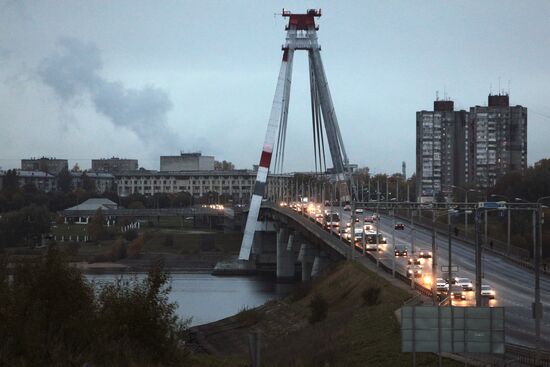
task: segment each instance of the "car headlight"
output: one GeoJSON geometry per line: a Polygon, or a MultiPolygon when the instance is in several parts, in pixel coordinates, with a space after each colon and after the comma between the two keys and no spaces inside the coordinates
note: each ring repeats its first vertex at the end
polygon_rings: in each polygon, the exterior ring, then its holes
{"type": "Polygon", "coordinates": [[[468,283],[468,287],[473,287],[473,284],[472,283],[468,283]]]}

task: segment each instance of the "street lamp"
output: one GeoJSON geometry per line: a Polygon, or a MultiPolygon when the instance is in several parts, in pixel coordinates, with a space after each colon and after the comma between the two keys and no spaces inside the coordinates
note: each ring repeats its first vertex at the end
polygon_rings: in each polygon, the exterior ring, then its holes
{"type": "Polygon", "coordinates": [[[542,253],[542,227],[543,221],[542,202],[550,198],[550,195],[537,199],[537,207],[536,224],[538,227],[537,236],[538,234],[537,248],[535,247],[534,257],[535,279],[535,305],[534,303],[535,319],[536,350],[535,361],[536,366],[540,363],[540,339],[541,329],[540,324],[542,316],[542,306],[540,296],[540,261],[542,253]]]}

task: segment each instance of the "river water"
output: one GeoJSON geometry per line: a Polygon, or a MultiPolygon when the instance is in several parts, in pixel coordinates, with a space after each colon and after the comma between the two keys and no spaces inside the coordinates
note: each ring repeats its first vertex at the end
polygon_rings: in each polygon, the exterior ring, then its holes
{"type": "MultiPolygon", "coordinates": [[[[178,303],[177,314],[183,318],[192,317],[191,326],[212,322],[236,314],[245,307],[251,308],[259,306],[272,299],[281,298],[288,294],[293,288],[293,284],[277,284],[274,278],[255,276],[218,277],[209,274],[187,273],[171,273],[171,291],[169,295],[170,300],[178,303]]],[[[107,282],[113,282],[118,279],[142,279],[146,274],[141,273],[137,274],[115,274],[85,275],[89,280],[101,284],[107,282]]]]}

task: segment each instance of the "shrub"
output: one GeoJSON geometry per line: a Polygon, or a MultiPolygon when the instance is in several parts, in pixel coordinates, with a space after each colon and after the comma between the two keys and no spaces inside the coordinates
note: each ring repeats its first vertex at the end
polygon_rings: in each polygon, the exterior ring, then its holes
{"type": "Polygon", "coordinates": [[[174,245],[174,238],[172,234],[167,234],[164,239],[163,244],[164,246],[169,247],[173,247],[174,245]]]}
{"type": "Polygon", "coordinates": [[[138,258],[141,254],[144,244],[144,240],[142,236],[140,236],[132,241],[128,247],[127,253],[128,257],[133,258],[138,258]]]}
{"type": "Polygon", "coordinates": [[[124,237],[127,241],[131,242],[132,241],[138,237],[138,231],[134,229],[129,229],[124,233],[124,237]]]}
{"type": "Polygon", "coordinates": [[[362,291],[362,296],[365,304],[369,306],[378,305],[381,301],[381,288],[377,286],[371,286],[362,291]]]}
{"type": "Polygon", "coordinates": [[[80,271],[68,265],[62,254],[53,247],[48,249],[47,255],[32,262],[18,263],[13,269],[8,269],[8,262],[0,258],[0,333],[2,343],[0,350],[0,366],[81,366],[88,363],[97,366],[165,366],[186,365],[187,350],[180,347],[179,342],[186,331],[188,323],[178,318],[175,313],[176,305],[168,301],[169,279],[160,263],[155,264],[145,279],[131,283],[115,282],[95,291],[80,271]],[[8,270],[13,273],[8,277],[8,270]]]}
{"type": "Polygon", "coordinates": [[[323,320],[326,318],[328,309],[328,304],[325,298],[320,294],[316,294],[311,300],[309,306],[311,310],[311,314],[308,321],[312,324],[323,320]]]}
{"type": "Polygon", "coordinates": [[[125,258],[127,255],[127,244],[124,240],[120,239],[117,239],[111,246],[109,253],[111,261],[116,261],[125,258]]]}

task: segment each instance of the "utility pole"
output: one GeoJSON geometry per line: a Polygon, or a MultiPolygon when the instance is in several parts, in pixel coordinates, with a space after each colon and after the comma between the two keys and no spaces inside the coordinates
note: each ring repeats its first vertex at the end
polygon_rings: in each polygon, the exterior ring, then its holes
{"type": "MultiPolygon", "coordinates": [[[[411,213],[410,219],[411,223],[411,252],[414,260],[415,256],[415,236],[414,217],[414,209],[411,213]]],[[[413,270],[413,275],[411,278],[411,288],[414,289],[415,287],[415,279],[414,272],[413,270]]]]}
{"type": "MultiPolygon", "coordinates": [[[[392,237],[392,248],[393,246],[392,253],[392,276],[395,277],[396,264],[395,247],[396,247],[395,240],[395,207],[393,207],[392,210],[392,237]]],[[[414,278],[414,267],[412,277],[414,278]]]]}
{"type": "Polygon", "coordinates": [[[432,299],[434,305],[438,305],[437,290],[436,284],[437,264],[437,259],[436,238],[436,227],[435,229],[436,221],[436,208],[435,206],[436,204],[434,200],[432,203],[432,281],[432,299]]]}
{"type": "Polygon", "coordinates": [[[541,359],[541,352],[540,348],[541,340],[541,322],[543,310],[540,294],[540,264],[542,244],[542,225],[543,221],[542,210],[542,205],[538,202],[538,207],[533,211],[534,221],[534,253],[535,287],[535,294],[533,308],[535,323],[535,342],[536,346],[535,365],[539,367],[541,359]]]}
{"type": "Polygon", "coordinates": [[[379,226],[380,222],[379,217],[379,212],[380,192],[380,182],[381,181],[377,180],[377,196],[376,217],[376,221],[375,219],[376,225],[376,244],[377,262],[377,266],[378,268],[380,264],[380,260],[379,239],[379,226]]]}
{"type": "MultiPolygon", "coordinates": [[[[482,252],[481,229],[480,221],[482,220],[481,217],[482,214],[479,208],[475,210],[475,218],[476,238],[475,245],[476,243],[475,254],[475,270],[476,274],[475,285],[475,293],[476,307],[482,307],[481,300],[481,274],[482,252]]],[[[486,210],[484,209],[485,213],[483,213],[486,217],[486,210]]]]}
{"type": "Polygon", "coordinates": [[[510,206],[508,206],[507,215],[507,255],[511,254],[510,253],[511,247],[511,210],[510,206]]]}

